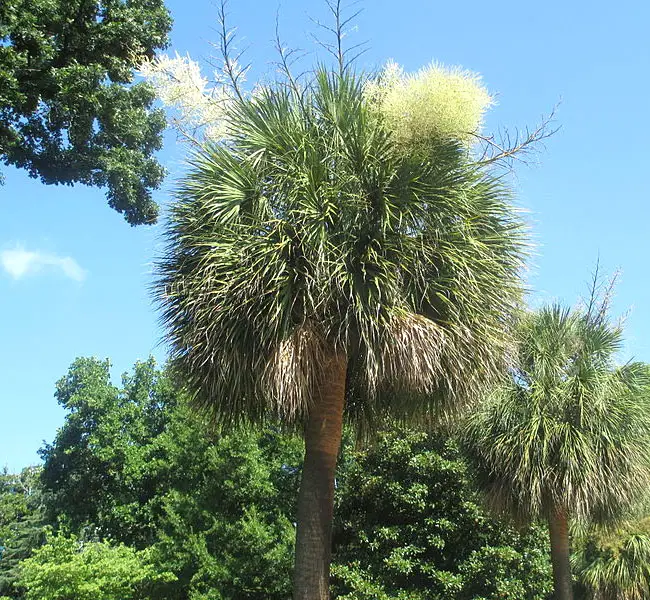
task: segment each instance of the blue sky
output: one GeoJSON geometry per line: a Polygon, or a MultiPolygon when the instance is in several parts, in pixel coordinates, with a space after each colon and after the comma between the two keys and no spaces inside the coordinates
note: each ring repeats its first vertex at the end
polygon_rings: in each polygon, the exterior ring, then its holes
{"type": "MultiPolygon", "coordinates": [[[[349,43],[369,41],[368,51],[360,60],[361,67],[375,68],[391,57],[411,71],[433,60],[480,72],[499,102],[489,115],[486,130],[533,126],[561,100],[555,123],[561,128],[533,158],[532,164],[517,166],[513,180],[519,205],[527,210],[536,247],[528,277],[534,305],[551,299],[572,303],[583,293],[598,256],[605,271],[622,270],[613,309],[619,314],[628,311],[626,356],[650,361],[650,287],[648,276],[650,204],[649,153],[650,43],[647,36],[650,5],[642,0],[611,2],[562,1],[486,3],[472,0],[456,3],[419,0],[366,0],[349,43]]],[[[37,448],[53,438],[64,417],[53,396],[55,384],[76,356],[110,357],[116,377],[151,354],[163,361],[165,350],[147,289],[151,279],[151,263],[159,247],[160,226],[131,228],[106,205],[102,190],[45,186],[18,171],[4,168],[6,183],[0,191],[0,465],[14,470],[37,461],[37,448]]],[[[229,15],[257,75],[272,69],[274,24],[278,4],[273,0],[232,0],[229,15]]],[[[216,6],[212,1],[169,1],[175,21],[171,50],[207,59],[212,52],[209,42],[216,39],[216,6]]],[[[308,17],[324,18],[322,0],[283,0],[280,7],[280,28],[286,44],[313,52],[317,49],[307,33],[315,28],[308,17]]],[[[181,170],[184,150],[170,134],[161,158],[171,172],[158,201],[168,203],[171,184],[181,170]]]]}

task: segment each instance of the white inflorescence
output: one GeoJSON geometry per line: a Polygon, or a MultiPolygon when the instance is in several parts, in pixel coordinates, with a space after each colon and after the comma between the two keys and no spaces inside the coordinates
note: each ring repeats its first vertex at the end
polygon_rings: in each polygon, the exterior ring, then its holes
{"type": "Polygon", "coordinates": [[[223,122],[226,104],[230,97],[229,89],[220,73],[215,73],[215,84],[211,85],[201,72],[199,64],[188,56],[181,56],[177,53],[174,57],[160,55],[141,64],[138,72],[154,87],[159,98],[164,104],[176,110],[176,126],[183,133],[201,129],[207,138],[220,139],[225,135],[223,122]]]}
{"type": "Polygon", "coordinates": [[[459,68],[446,68],[436,62],[413,74],[405,74],[402,68],[394,62],[389,62],[378,78],[368,83],[366,90],[368,99],[376,105],[399,143],[416,146],[432,139],[449,138],[469,143],[480,130],[485,110],[495,103],[478,74],[459,68]]]}
{"type": "MultiPolygon", "coordinates": [[[[473,134],[479,133],[485,112],[494,102],[478,74],[456,67],[450,69],[435,62],[413,74],[407,74],[397,63],[390,61],[377,78],[366,83],[366,98],[377,107],[399,144],[416,147],[436,139],[454,139],[468,144],[473,141],[473,134]]],[[[199,64],[188,56],[173,56],[161,55],[140,65],[139,74],[153,85],[160,100],[176,112],[174,121],[177,129],[185,134],[201,131],[205,137],[218,140],[226,138],[225,109],[232,95],[223,73],[215,72],[215,80],[212,84],[202,75],[199,64]]]]}

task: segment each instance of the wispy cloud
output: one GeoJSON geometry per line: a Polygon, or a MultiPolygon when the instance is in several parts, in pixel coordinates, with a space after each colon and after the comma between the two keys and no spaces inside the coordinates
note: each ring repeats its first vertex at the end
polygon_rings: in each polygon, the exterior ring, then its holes
{"type": "Polygon", "coordinates": [[[37,273],[46,269],[52,269],[57,270],[65,276],[76,281],[82,281],[85,277],[86,273],[74,259],[68,256],[59,256],[54,254],[35,251],[29,251],[21,247],[16,248],[0,252],[0,262],[6,273],[15,279],[19,279],[25,276],[37,273]]]}

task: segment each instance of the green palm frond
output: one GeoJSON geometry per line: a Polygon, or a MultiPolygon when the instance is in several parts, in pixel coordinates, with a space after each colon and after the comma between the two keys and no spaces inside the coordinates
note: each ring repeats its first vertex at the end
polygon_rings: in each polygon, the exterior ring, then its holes
{"type": "Polygon", "coordinates": [[[179,185],[167,228],[168,248],[159,263],[156,290],[176,362],[185,370],[199,402],[219,419],[261,419],[270,413],[292,421],[305,415],[321,376],[322,356],[335,350],[348,356],[348,406],[351,418],[362,421],[390,410],[409,414],[435,410],[472,396],[479,385],[494,378],[502,368],[510,345],[510,319],[521,300],[520,272],[524,257],[524,231],[505,184],[471,162],[466,146],[451,139],[439,140],[410,154],[398,145],[363,91],[369,77],[346,71],[343,75],[320,68],[306,89],[280,85],[262,88],[250,97],[233,100],[227,115],[228,141],[206,145],[191,157],[188,174],[179,185]]]}
{"type": "Polygon", "coordinates": [[[650,519],[646,518],[636,521],[626,521],[613,530],[603,530],[593,529],[584,533],[576,541],[577,550],[572,558],[572,565],[577,578],[587,591],[587,597],[591,600],[644,600],[650,596],[650,519]]]}
{"type": "Polygon", "coordinates": [[[650,404],[648,367],[638,362],[617,366],[614,360],[622,345],[622,330],[604,320],[594,320],[582,312],[552,306],[524,316],[521,323],[517,367],[508,383],[498,387],[468,421],[464,434],[465,445],[477,466],[483,488],[492,504],[524,519],[545,517],[552,506],[566,506],[575,516],[607,519],[632,502],[650,479],[650,404]]]}

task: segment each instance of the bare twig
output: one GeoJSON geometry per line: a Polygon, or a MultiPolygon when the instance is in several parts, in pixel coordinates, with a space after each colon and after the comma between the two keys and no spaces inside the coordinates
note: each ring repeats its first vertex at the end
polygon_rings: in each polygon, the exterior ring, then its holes
{"type": "Polygon", "coordinates": [[[219,49],[223,63],[223,70],[227,77],[234,92],[239,99],[243,101],[243,93],[241,89],[241,82],[250,67],[250,63],[240,68],[239,63],[245,51],[241,51],[233,58],[232,53],[235,36],[235,29],[227,27],[227,10],[228,0],[221,0],[219,4],[218,17],[218,21],[220,26],[219,33],[219,44],[214,46],[219,49]]]}
{"type": "Polygon", "coordinates": [[[302,93],[298,84],[298,80],[300,76],[295,76],[291,68],[294,63],[305,55],[305,52],[295,49],[289,49],[282,44],[279,28],[279,9],[276,15],[275,40],[275,48],[280,58],[278,62],[275,63],[280,72],[284,75],[287,80],[289,87],[302,105],[302,93]]]}
{"type": "MultiPolygon", "coordinates": [[[[343,41],[347,34],[346,28],[363,10],[361,7],[348,17],[343,18],[343,11],[342,0],[327,0],[327,5],[335,23],[331,26],[323,23],[317,19],[311,18],[311,21],[320,28],[333,35],[334,39],[334,43],[326,43],[313,34],[312,37],[316,43],[333,56],[337,63],[339,68],[339,74],[342,76],[351,64],[366,51],[366,42],[354,45],[346,50],[343,41]],[[352,51],[359,48],[363,48],[351,58],[348,58],[348,54],[352,51]]],[[[359,4],[359,0],[349,4],[349,8],[359,4]]]]}
{"type": "Polygon", "coordinates": [[[614,289],[620,276],[620,269],[617,269],[610,277],[605,279],[601,274],[600,257],[598,257],[596,264],[589,286],[589,296],[586,305],[586,316],[589,321],[595,324],[599,325],[605,322],[613,297],[614,289]]]}
{"type": "Polygon", "coordinates": [[[205,148],[205,143],[198,138],[196,134],[200,127],[189,128],[184,125],[181,119],[172,118],[172,128],[176,131],[178,136],[184,141],[196,147],[205,148]]]}
{"type": "Polygon", "coordinates": [[[590,320],[596,305],[599,292],[599,288],[601,284],[600,267],[600,255],[597,258],[596,264],[589,286],[589,293],[588,300],[586,304],[586,317],[590,320]]]}
{"type": "Polygon", "coordinates": [[[514,160],[522,160],[525,155],[538,147],[538,145],[558,131],[560,127],[552,127],[558,105],[556,105],[548,116],[544,116],[538,125],[532,130],[526,129],[523,136],[517,129],[513,138],[508,130],[501,133],[498,139],[494,135],[486,136],[476,133],[471,134],[483,145],[483,152],[477,163],[481,165],[489,165],[498,163],[510,166],[514,160]]]}

